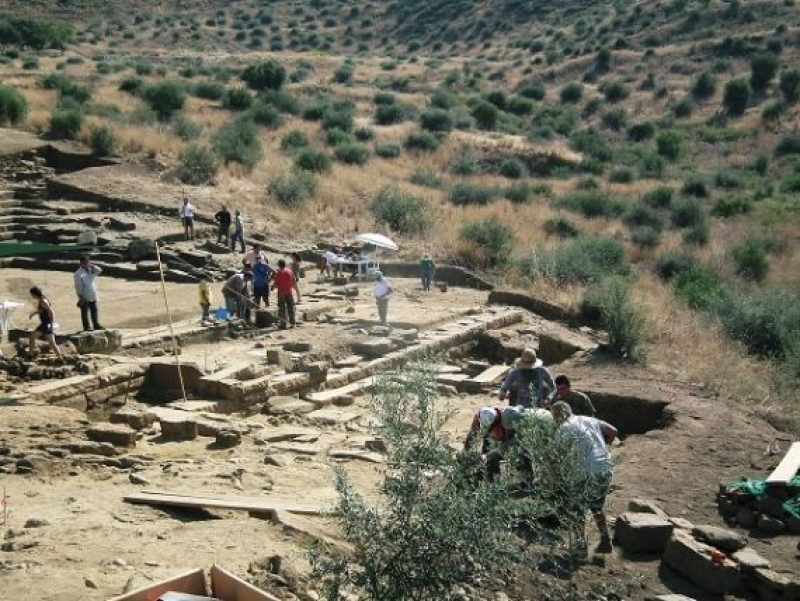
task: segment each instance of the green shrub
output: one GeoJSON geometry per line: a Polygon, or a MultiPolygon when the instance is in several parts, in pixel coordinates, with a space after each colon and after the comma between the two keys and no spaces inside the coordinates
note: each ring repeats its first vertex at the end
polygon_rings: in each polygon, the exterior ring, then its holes
{"type": "Polygon", "coordinates": [[[656,211],[646,204],[641,203],[637,203],[630,206],[622,216],[622,220],[629,228],[642,227],[648,227],[659,231],[664,227],[660,216],[656,211]]]}
{"type": "MultiPolygon", "coordinates": [[[[374,96],[373,101],[376,106],[385,105],[391,105],[396,103],[396,97],[394,94],[386,92],[377,92],[374,96]]],[[[446,108],[445,106],[441,108],[446,108]]]]}
{"type": "Polygon", "coordinates": [[[707,183],[703,178],[693,177],[692,178],[685,180],[682,189],[683,194],[693,196],[699,198],[705,198],[709,196],[709,189],[707,183]]]}
{"type": "Polygon", "coordinates": [[[614,239],[589,236],[579,236],[552,250],[537,250],[529,257],[520,263],[520,272],[529,277],[543,276],[563,282],[585,282],[597,281],[609,275],[627,275],[630,271],[630,266],[625,257],[625,251],[622,243],[614,239]]]}
{"type": "Polygon", "coordinates": [[[137,75],[142,76],[147,76],[152,75],[153,71],[153,65],[149,63],[139,63],[135,65],[134,69],[137,75]]]}
{"type": "Polygon", "coordinates": [[[40,65],[38,58],[34,57],[28,57],[23,61],[22,66],[23,70],[35,70],[39,69],[40,65]]]}
{"type": "Polygon", "coordinates": [[[391,103],[393,104],[382,104],[378,105],[375,114],[375,122],[379,125],[383,125],[384,126],[399,123],[407,119],[408,115],[404,107],[399,104],[391,103]]]}
{"type": "Polygon", "coordinates": [[[462,149],[459,153],[455,155],[448,166],[449,170],[454,174],[462,176],[479,174],[483,172],[483,167],[478,157],[472,151],[462,149]]]}
{"type": "Polygon", "coordinates": [[[670,215],[673,226],[680,228],[684,228],[691,227],[701,222],[705,217],[701,203],[696,198],[684,197],[673,200],[670,205],[670,215]]]}
{"type": "Polygon", "coordinates": [[[248,117],[259,125],[272,129],[277,129],[282,125],[283,119],[277,108],[271,104],[265,102],[261,99],[257,99],[248,112],[248,117]]]}
{"type": "Polygon", "coordinates": [[[182,110],[186,99],[186,93],[185,88],[181,81],[166,80],[155,83],[144,90],[144,99],[162,120],[167,120],[176,112],[182,110]]]}
{"type": "Polygon", "coordinates": [[[631,169],[624,167],[612,170],[608,177],[608,181],[612,183],[616,183],[627,184],[632,183],[635,179],[635,173],[631,169]]]}
{"type": "Polygon", "coordinates": [[[300,149],[310,147],[310,142],[306,134],[298,130],[291,130],[282,136],[281,141],[281,150],[287,153],[292,153],[300,149]]]}
{"type": "Polygon", "coordinates": [[[422,234],[429,230],[433,224],[431,207],[424,200],[402,192],[395,188],[385,187],[377,194],[371,205],[370,209],[376,223],[385,225],[393,231],[403,234],[422,234]]]}
{"type": "Polygon", "coordinates": [[[449,194],[449,199],[451,203],[457,206],[476,205],[486,205],[493,201],[499,196],[500,192],[495,188],[469,183],[457,183],[451,190],[449,194]]]}
{"type": "Polygon", "coordinates": [[[735,264],[735,268],[737,275],[749,280],[760,281],[765,278],[769,270],[769,261],[759,239],[751,238],[731,248],[731,255],[735,264]]]}
{"type": "Polygon", "coordinates": [[[661,280],[666,281],[670,281],[682,273],[692,270],[697,266],[697,259],[692,255],[681,252],[674,251],[660,257],[657,261],[655,267],[655,271],[661,280]]]}
{"type": "Polygon", "coordinates": [[[366,142],[372,140],[374,137],[374,132],[371,128],[361,127],[354,132],[355,137],[357,141],[366,142]]]}
{"type": "Polygon", "coordinates": [[[697,100],[707,100],[715,95],[717,88],[717,81],[716,76],[709,70],[703,72],[695,78],[692,84],[691,91],[692,96],[697,100]]]}
{"type": "Polygon", "coordinates": [[[422,169],[415,170],[410,179],[411,183],[421,186],[432,188],[440,188],[442,185],[442,181],[434,171],[422,169]]]}
{"type": "Polygon", "coordinates": [[[581,229],[568,218],[562,217],[548,219],[544,224],[544,230],[549,235],[555,235],[561,238],[574,238],[581,235],[581,229]]]}
{"type": "Polygon", "coordinates": [[[693,244],[698,246],[702,246],[708,243],[710,236],[710,226],[705,214],[704,212],[700,219],[685,230],[683,234],[683,241],[688,244],[693,244]]]}
{"type": "Polygon", "coordinates": [[[435,132],[449,132],[453,127],[453,121],[451,116],[448,111],[440,109],[434,109],[424,112],[420,116],[420,126],[425,130],[435,132]]]}
{"type": "Polygon", "coordinates": [[[58,139],[76,139],[82,128],[84,119],[83,115],[80,111],[74,110],[56,110],[51,114],[48,132],[49,136],[58,139]]]}
{"type": "Polygon", "coordinates": [[[526,84],[525,86],[519,89],[518,94],[523,97],[538,101],[544,100],[546,93],[545,85],[539,82],[534,83],[526,84]]]}
{"type": "Polygon", "coordinates": [[[507,112],[517,115],[528,115],[532,113],[534,108],[534,104],[526,98],[518,97],[514,97],[509,100],[507,108],[507,112]]]}
{"type": "Polygon", "coordinates": [[[95,125],[90,128],[89,145],[92,151],[95,156],[106,157],[115,155],[118,144],[118,139],[115,133],[110,127],[102,125],[95,125]]]}
{"type": "Polygon", "coordinates": [[[338,103],[326,109],[323,114],[322,123],[322,127],[327,130],[332,129],[339,129],[346,132],[352,131],[354,116],[354,110],[353,106],[347,103],[338,103]]]}
{"type": "Polygon", "coordinates": [[[663,175],[666,163],[664,159],[654,151],[647,150],[641,153],[637,165],[640,177],[645,178],[653,178],[660,179],[663,175]]]}
{"type": "Polygon", "coordinates": [[[673,279],[676,296],[682,300],[693,309],[709,309],[715,306],[725,298],[727,293],[717,273],[703,266],[695,266],[678,272],[673,279]]]}
{"type": "Polygon", "coordinates": [[[284,206],[293,207],[300,205],[313,198],[316,190],[316,177],[307,171],[296,170],[289,173],[277,176],[270,181],[267,188],[269,195],[284,206]]]}
{"type": "Polygon", "coordinates": [[[641,122],[630,126],[627,131],[628,136],[631,140],[638,141],[643,141],[652,138],[655,134],[655,127],[653,123],[649,122],[641,122]]]}
{"type": "Polygon", "coordinates": [[[350,164],[363,165],[369,160],[370,152],[368,148],[361,144],[352,142],[336,145],[334,152],[336,159],[343,163],[350,164]]]}
{"type": "Polygon", "coordinates": [[[602,162],[607,162],[611,161],[613,156],[611,148],[608,143],[606,137],[602,135],[592,128],[588,128],[584,130],[574,132],[570,138],[570,145],[572,149],[578,152],[583,153],[596,160],[602,162]]]}
{"type": "Polygon", "coordinates": [[[514,204],[523,204],[530,201],[535,191],[533,186],[532,186],[526,182],[518,182],[506,188],[502,195],[514,204]]]}
{"type": "MultiPolygon", "coordinates": [[[[452,96],[447,91],[440,89],[435,89],[430,98],[430,103],[432,107],[445,110],[449,110],[454,106],[455,102],[452,96]]],[[[378,96],[376,93],[375,102],[378,105],[378,96]]],[[[392,98],[392,102],[394,102],[394,95],[389,94],[392,98]]]]}
{"type": "Polygon", "coordinates": [[[351,63],[346,63],[341,66],[334,71],[333,81],[336,83],[347,85],[352,83],[352,79],[354,74],[355,68],[351,63]]]}
{"type": "Polygon", "coordinates": [[[439,146],[439,141],[436,136],[428,132],[421,132],[417,133],[412,133],[408,134],[404,142],[404,147],[408,150],[429,151],[435,151],[439,146]]]}
{"type": "Polygon", "coordinates": [[[607,218],[616,217],[622,214],[626,209],[626,204],[622,201],[598,190],[589,190],[585,191],[578,191],[562,197],[556,201],[556,206],[580,213],[588,218],[596,218],[603,217],[607,218]]]}
{"type": "Polygon", "coordinates": [[[800,173],[794,173],[796,174],[791,174],[784,178],[782,182],[780,188],[782,192],[787,193],[796,193],[800,192],[800,173]]]}
{"type": "Polygon", "coordinates": [[[223,107],[232,111],[244,111],[250,108],[253,102],[253,98],[251,94],[247,89],[241,88],[235,88],[228,90],[223,100],[223,107]]]}
{"type": "Polygon", "coordinates": [[[630,284],[626,279],[619,277],[606,277],[586,291],[587,302],[597,307],[600,315],[600,325],[608,334],[608,350],[617,357],[624,358],[634,362],[644,360],[643,342],[645,321],[642,309],[634,304],[630,297],[630,284]]]}
{"type": "Polygon", "coordinates": [[[300,149],[295,158],[294,165],[299,169],[323,174],[330,172],[332,163],[330,156],[323,152],[317,151],[312,148],[308,147],[300,149]]]}
{"type": "Polygon", "coordinates": [[[507,264],[516,242],[515,236],[511,228],[493,216],[481,222],[465,222],[460,229],[460,239],[476,246],[483,251],[487,265],[491,267],[507,264]]]}
{"type": "Polygon", "coordinates": [[[12,87],[0,85],[0,126],[13,125],[18,125],[25,121],[28,111],[28,106],[25,97],[12,87]]]}
{"type": "Polygon", "coordinates": [[[719,199],[710,211],[713,216],[725,218],[748,213],[752,210],[752,202],[750,199],[740,195],[730,195],[719,199]]]}
{"type": "Polygon", "coordinates": [[[623,83],[618,81],[602,83],[599,90],[604,94],[604,96],[607,102],[614,103],[626,99],[630,93],[623,83]]]}
{"type": "Polygon", "coordinates": [[[660,243],[662,236],[662,230],[659,228],[645,227],[634,227],[631,231],[631,235],[630,239],[632,243],[640,247],[647,248],[651,248],[656,246],[660,243]]]}
{"type": "Polygon", "coordinates": [[[731,170],[725,170],[717,173],[715,177],[715,185],[720,188],[729,189],[737,189],[746,187],[747,183],[743,177],[739,172],[731,170]]]}
{"type": "Polygon", "coordinates": [[[121,81],[118,89],[133,96],[142,96],[144,89],[144,81],[138,77],[126,77],[121,81]]]}
{"type": "Polygon", "coordinates": [[[580,101],[583,95],[583,88],[582,84],[575,82],[571,82],[561,88],[559,94],[562,103],[576,103],[580,101]]]}
{"type": "Polygon", "coordinates": [[[768,104],[762,109],[761,118],[764,123],[771,124],[777,123],[786,110],[786,106],[782,103],[777,101],[768,104]]]}
{"type": "Polygon", "coordinates": [[[499,173],[504,177],[510,179],[517,179],[528,176],[528,172],[526,165],[519,158],[507,158],[502,160],[499,166],[499,173]]]}
{"type": "Polygon", "coordinates": [[[182,113],[174,117],[172,121],[172,129],[173,133],[184,141],[188,141],[196,139],[202,132],[202,126],[192,121],[182,113]]]}
{"type": "Polygon", "coordinates": [[[210,148],[194,144],[190,144],[182,154],[180,158],[181,165],[178,172],[178,177],[183,183],[191,185],[206,185],[213,181],[219,169],[219,160],[217,156],[210,148]]]}
{"type": "Polygon", "coordinates": [[[266,90],[259,93],[258,96],[259,100],[264,102],[273,106],[281,112],[294,115],[299,115],[303,111],[302,106],[298,98],[293,95],[286,90],[281,89],[279,90],[266,90]]]}
{"type": "Polygon", "coordinates": [[[643,195],[642,200],[644,203],[654,208],[660,209],[669,207],[674,195],[674,190],[671,188],[662,186],[649,191],[643,195]]]}
{"type": "Polygon", "coordinates": [[[497,108],[489,102],[481,101],[474,106],[471,112],[471,114],[480,128],[486,130],[492,130],[496,127],[498,115],[497,108]]]}
{"type": "Polygon", "coordinates": [[[401,148],[399,145],[391,143],[380,143],[375,145],[375,153],[378,157],[390,159],[399,157],[401,153],[401,148]]]}
{"type": "Polygon", "coordinates": [[[780,62],[777,56],[770,52],[765,52],[754,56],[751,60],[751,70],[750,85],[754,91],[759,92],[766,90],[770,83],[777,73],[780,66],[780,62]]]}
{"type": "Polygon", "coordinates": [[[784,100],[787,104],[793,104],[800,101],[800,69],[792,69],[790,70],[785,70],[781,73],[779,86],[784,100]]]}
{"type": "Polygon", "coordinates": [[[663,131],[656,136],[656,143],[659,155],[669,160],[675,161],[680,155],[682,150],[683,138],[679,132],[675,131],[663,131]]]}
{"type": "Polygon", "coordinates": [[[695,107],[694,102],[688,97],[684,97],[679,101],[672,106],[672,112],[676,118],[686,118],[690,117],[695,107]]]}
{"type": "Polygon", "coordinates": [[[623,129],[626,123],[627,115],[624,109],[620,108],[616,108],[606,112],[602,115],[601,120],[604,126],[614,131],[619,131],[623,129]]]}
{"type": "Polygon", "coordinates": [[[234,162],[241,164],[251,169],[261,158],[262,154],[261,143],[258,128],[252,120],[245,118],[240,118],[220,128],[212,138],[212,146],[226,164],[234,162]]]}
{"type": "Polygon", "coordinates": [[[193,93],[196,97],[209,100],[216,101],[222,100],[226,93],[226,89],[223,84],[215,81],[201,81],[193,87],[193,93]]]}
{"type": "Polygon", "coordinates": [[[751,94],[750,84],[743,78],[730,80],[726,85],[723,100],[723,104],[729,115],[735,116],[739,116],[743,114],[747,108],[751,94]]]}
{"type": "Polygon", "coordinates": [[[775,148],[775,155],[780,156],[800,154],[800,133],[790,133],[782,136],[775,148]]]}
{"type": "Polygon", "coordinates": [[[248,87],[255,91],[276,90],[280,89],[284,83],[286,74],[284,69],[280,64],[273,60],[269,60],[257,65],[251,65],[244,69],[241,75],[241,79],[246,83],[248,87]]]}

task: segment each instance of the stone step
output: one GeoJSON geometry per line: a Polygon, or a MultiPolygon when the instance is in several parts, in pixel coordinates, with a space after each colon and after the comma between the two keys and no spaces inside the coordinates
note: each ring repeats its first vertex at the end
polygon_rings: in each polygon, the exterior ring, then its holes
{"type": "Polygon", "coordinates": [[[0,215],[7,216],[53,216],[54,212],[53,210],[44,208],[35,208],[18,205],[19,206],[5,207],[0,208],[0,215]]]}
{"type": "Polygon", "coordinates": [[[53,215],[45,215],[22,213],[11,213],[0,211],[0,224],[29,224],[48,223],[53,222],[53,215]]]}
{"type": "Polygon", "coordinates": [[[15,240],[21,239],[24,234],[24,230],[18,230],[4,231],[0,227],[0,242],[10,241],[15,240]]]}
{"type": "Polygon", "coordinates": [[[302,396],[303,399],[315,404],[316,406],[321,407],[355,396],[359,396],[372,389],[375,385],[375,377],[369,377],[364,379],[356,381],[341,387],[317,392],[308,393],[302,396]]]}
{"type": "Polygon", "coordinates": [[[486,388],[493,386],[501,381],[511,368],[510,366],[502,365],[494,365],[485,370],[478,375],[463,382],[465,390],[477,392],[486,388]]]}
{"type": "Polygon", "coordinates": [[[8,200],[13,199],[14,193],[14,191],[10,189],[0,189],[0,202],[8,200]]]}

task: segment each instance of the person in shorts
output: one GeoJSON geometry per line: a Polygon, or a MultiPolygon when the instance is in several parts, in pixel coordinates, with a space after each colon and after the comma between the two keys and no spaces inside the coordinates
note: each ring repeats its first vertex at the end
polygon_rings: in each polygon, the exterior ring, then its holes
{"type": "Polygon", "coordinates": [[[39,326],[29,333],[29,350],[31,357],[36,357],[36,339],[41,336],[49,343],[51,349],[61,362],[65,360],[56,342],[54,330],[55,316],[54,312],[50,303],[39,287],[34,286],[30,288],[29,292],[36,304],[35,310],[28,315],[31,317],[38,314],[40,321],[39,326]]]}
{"type": "Polygon", "coordinates": [[[182,203],[179,208],[178,212],[183,224],[186,241],[194,240],[194,224],[195,208],[185,196],[182,203]]]}

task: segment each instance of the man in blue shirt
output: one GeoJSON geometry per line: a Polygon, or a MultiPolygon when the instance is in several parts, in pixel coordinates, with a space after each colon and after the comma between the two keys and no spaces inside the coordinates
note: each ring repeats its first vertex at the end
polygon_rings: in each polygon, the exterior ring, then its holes
{"type": "Polygon", "coordinates": [[[510,406],[520,405],[524,408],[541,407],[548,407],[556,392],[556,388],[551,375],[541,360],[537,358],[535,350],[526,347],[516,362],[513,370],[509,373],[500,389],[498,396],[499,400],[504,400],[508,395],[510,406]]]}
{"type": "Polygon", "coordinates": [[[269,299],[269,286],[272,275],[272,269],[264,258],[258,253],[255,257],[255,262],[252,267],[253,277],[253,299],[257,307],[261,308],[261,300],[263,299],[267,308],[270,304],[269,299]]]}

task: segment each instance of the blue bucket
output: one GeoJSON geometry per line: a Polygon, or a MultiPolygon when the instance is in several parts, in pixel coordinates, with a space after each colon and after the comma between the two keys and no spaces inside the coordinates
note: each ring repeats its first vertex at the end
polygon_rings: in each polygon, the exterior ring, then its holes
{"type": "Polygon", "coordinates": [[[220,307],[216,310],[215,314],[218,321],[226,321],[230,319],[230,315],[229,311],[225,308],[220,307]]]}

